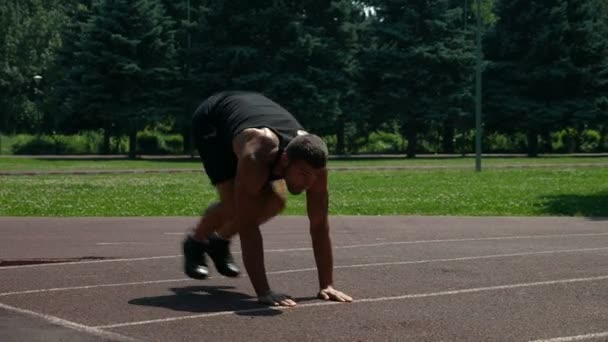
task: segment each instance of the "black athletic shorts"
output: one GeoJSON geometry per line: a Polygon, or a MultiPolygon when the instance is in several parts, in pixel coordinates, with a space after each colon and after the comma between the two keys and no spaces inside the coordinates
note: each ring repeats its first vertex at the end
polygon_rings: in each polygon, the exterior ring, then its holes
{"type": "Polygon", "coordinates": [[[201,104],[194,114],[192,120],[192,134],[206,173],[212,184],[215,185],[235,178],[237,166],[237,158],[233,151],[232,144],[232,134],[226,130],[222,124],[222,118],[214,112],[214,107],[216,100],[212,97],[201,104]]]}

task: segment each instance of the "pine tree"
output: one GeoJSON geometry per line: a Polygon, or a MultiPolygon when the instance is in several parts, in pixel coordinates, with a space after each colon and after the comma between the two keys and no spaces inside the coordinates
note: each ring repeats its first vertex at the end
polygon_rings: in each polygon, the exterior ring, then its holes
{"type": "Polygon", "coordinates": [[[597,2],[593,0],[578,1],[570,0],[548,0],[533,2],[514,0],[500,2],[498,8],[499,21],[492,36],[494,43],[488,50],[492,62],[488,71],[488,81],[486,101],[491,114],[488,124],[497,128],[526,131],[528,139],[528,154],[535,157],[539,151],[538,140],[539,134],[547,138],[552,130],[568,124],[578,126],[587,122],[596,110],[593,105],[595,71],[605,57],[597,43],[606,39],[599,36],[596,29],[600,19],[596,16],[597,2]]]}
{"type": "Polygon", "coordinates": [[[53,71],[54,88],[52,93],[53,99],[53,108],[55,112],[55,119],[62,132],[73,132],[83,129],[97,129],[96,122],[93,117],[86,116],[82,116],[79,111],[78,104],[74,101],[77,99],[82,87],[81,80],[86,73],[82,59],[82,46],[84,31],[91,14],[90,8],[91,4],[76,3],[74,4],[66,5],[66,13],[69,19],[61,32],[62,45],[57,54],[53,71]]]}
{"type": "Polygon", "coordinates": [[[82,64],[78,66],[86,70],[81,79],[82,87],[77,99],[80,112],[106,130],[129,134],[129,156],[134,159],[136,152],[136,130],[144,128],[147,124],[156,123],[166,118],[170,111],[175,110],[171,100],[179,93],[175,83],[177,68],[175,64],[175,42],[171,19],[167,17],[159,0],[141,0],[137,1],[119,0],[105,0],[94,7],[93,15],[86,29],[82,47],[82,64]]]}
{"type": "Polygon", "coordinates": [[[274,83],[277,95],[298,110],[303,118],[303,123],[318,134],[335,134],[337,138],[337,152],[341,154],[345,152],[346,129],[347,125],[361,124],[363,120],[362,104],[358,82],[360,65],[357,57],[361,49],[360,35],[365,28],[365,18],[362,6],[349,0],[331,1],[309,1],[300,2],[300,15],[292,21],[295,39],[281,55],[282,64],[281,71],[274,83]],[[298,102],[294,104],[293,87],[301,89],[298,102]]]}
{"type": "Polygon", "coordinates": [[[207,8],[204,5],[209,1],[201,0],[184,0],[180,1],[168,0],[162,0],[168,15],[172,18],[174,25],[176,44],[176,55],[177,65],[180,70],[177,81],[177,85],[180,90],[179,96],[175,97],[175,112],[172,118],[175,130],[181,133],[183,140],[183,150],[184,154],[192,154],[191,118],[194,111],[198,106],[202,100],[202,93],[200,88],[200,82],[197,82],[193,70],[193,66],[197,64],[200,59],[206,59],[204,50],[199,50],[202,55],[198,56],[193,52],[192,45],[198,45],[197,41],[201,39],[201,35],[197,35],[200,21],[204,21],[207,8]]]}
{"type": "Polygon", "coordinates": [[[354,111],[356,61],[358,24],[363,21],[361,8],[350,1],[318,1],[274,0],[240,1],[211,1],[204,11],[193,39],[193,70],[199,83],[195,88],[207,95],[219,90],[228,89],[252,90],[264,93],[290,110],[307,128],[319,134],[339,133],[344,122],[354,111]]]}
{"type": "Polygon", "coordinates": [[[376,19],[373,25],[374,39],[365,56],[369,83],[374,85],[371,94],[375,101],[374,111],[397,119],[408,142],[407,153],[408,157],[415,157],[418,143],[418,134],[432,124],[445,123],[449,124],[462,113],[467,102],[470,98],[471,80],[474,64],[473,46],[464,31],[462,9],[451,2],[443,0],[427,1],[406,1],[385,0],[374,2],[376,19]]]}

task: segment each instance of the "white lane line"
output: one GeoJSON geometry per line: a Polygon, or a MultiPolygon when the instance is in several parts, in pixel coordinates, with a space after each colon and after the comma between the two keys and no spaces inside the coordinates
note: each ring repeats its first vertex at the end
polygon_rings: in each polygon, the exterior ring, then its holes
{"type": "Polygon", "coordinates": [[[169,255],[167,256],[154,256],[150,257],[128,258],[111,259],[99,260],[93,260],[70,262],[49,263],[45,264],[36,264],[30,265],[12,266],[0,267],[0,271],[5,270],[26,268],[43,267],[57,266],[76,265],[91,264],[104,263],[117,262],[138,261],[142,261],[162,259],[168,259],[180,257],[183,255],[169,255]]]}
{"type": "Polygon", "coordinates": [[[591,339],[602,338],[608,337],[608,331],[606,332],[594,333],[582,335],[564,337],[560,337],[547,339],[542,339],[531,341],[529,342],[563,342],[582,341],[591,339]]]}
{"type": "MultiPolygon", "coordinates": [[[[423,244],[430,243],[472,242],[479,241],[494,241],[507,240],[530,239],[556,238],[571,237],[606,236],[608,232],[604,233],[592,233],[570,234],[542,235],[505,236],[499,237],[474,238],[452,239],[421,240],[388,242],[339,246],[334,246],[334,249],[345,249],[371,247],[398,245],[423,244]]],[[[182,255],[170,255],[166,256],[161,256],[134,258],[106,259],[107,260],[92,260],[73,262],[67,262],[29,265],[0,267],[0,271],[10,269],[59,266],[104,263],[117,262],[140,261],[159,259],[166,259],[182,257],[182,255]]],[[[304,251],[311,251],[313,248],[307,247],[305,248],[266,249],[265,253],[278,253],[304,251]]],[[[234,254],[240,254],[240,251],[235,251],[234,254]]]]}
{"type": "Polygon", "coordinates": [[[575,237],[598,236],[604,236],[608,235],[608,232],[604,233],[592,233],[570,234],[540,235],[505,236],[501,237],[472,238],[452,239],[423,240],[405,241],[389,242],[366,244],[340,246],[334,247],[337,249],[360,248],[365,247],[384,246],[395,245],[418,244],[433,243],[460,242],[489,241],[509,240],[526,239],[558,238],[565,237],[575,237]]]}
{"type": "MultiPolygon", "coordinates": [[[[588,252],[608,250],[608,247],[600,248],[575,249],[565,250],[558,250],[504,254],[485,255],[481,256],[435,259],[391,262],[348,265],[340,265],[334,266],[334,269],[342,269],[386,266],[433,263],[476,260],[513,257],[543,255],[565,253],[588,252]]],[[[189,278],[179,278],[175,279],[120,283],[93,285],[53,288],[0,293],[0,297],[6,296],[50,292],[87,289],[110,287],[129,286],[155,284],[176,282],[193,281],[189,278]]],[[[304,272],[316,271],[316,268],[306,268],[276,271],[267,272],[267,275],[275,275],[304,272]]],[[[208,279],[218,278],[216,277],[210,277],[208,279]]]]}
{"type": "MultiPolygon", "coordinates": [[[[513,240],[522,239],[556,238],[569,237],[605,236],[607,236],[608,232],[604,233],[592,233],[570,234],[542,235],[505,236],[501,237],[472,238],[452,239],[421,240],[405,241],[386,242],[363,244],[359,244],[339,246],[334,246],[333,249],[346,249],[370,247],[419,244],[436,243],[466,242],[487,241],[513,240]]],[[[278,252],[311,251],[313,248],[308,247],[304,248],[271,249],[265,250],[265,252],[278,252]]],[[[236,250],[235,254],[239,254],[241,252],[236,250]]]]}
{"type": "MultiPolygon", "coordinates": [[[[52,288],[32,290],[21,291],[0,293],[0,297],[15,295],[32,294],[36,293],[53,292],[61,291],[78,290],[99,288],[110,287],[129,286],[142,285],[155,284],[177,282],[189,281],[194,279],[186,278],[180,278],[176,279],[169,279],[152,281],[130,282],[124,283],[104,284],[77,286],[70,287],[52,288]]],[[[212,280],[212,277],[207,278],[212,280]]]]}
{"type": "MultiPolygon", "coordinates": [[[[351,305],[361,303],[369,303],[400,300],[445,296],[459,295],[464,294],[495,291],[508,290],[514,289],[555,285],[562,284],[608,280],[608,275],[595,277],[564,279],[549,281],[526,283],[522,283],[476,288],[428,293],[412,294],[396,296],[381,297],[358,299],[349,305],[351,305]]],[[[212,313],[183,316],[141,321],[128,322],[97,326],[95,328],[106,329],[112,329],[130,326],[135,326],[176,321],[191,319],[203,318],[236,314],[244,314],[271,311],[279,309],[280,310],[285,310],[280,307],[265,307],[257,309],[238,310],[232,311],[223,311],[212,313]]],[[[294,310],[299,308],[303,308],[332,305],[348,305],[334,302],[318,302],[309,304],[302,304],[286,310],[294,310]]]]}
{"type": "MultiPolygon", "coordinates": [[[[358,268],[365,267],[390,266],[399,265],[418,264],[444,262],[464,261],[511,257],[543,255],[565,253],[590,252],[597,251],[608,250],[608,247],[602,247],[600,248],[570,249],[568,250],[557,250],[533,252],[528,252],[505,254],[500,254],[454,258],[434,259],[426,260],[408,261],[388,262],[380,263],[358,264],[350,265],[334,266],[334,269],[358,268]]],[[[306,271],[315,271],[317,268],[309,268],[307,269],[278,271],[274,272],[269,272],[269,274],[282,274],[306,271]]]]}
{"type": "Polygon", "coordinates": [[[0,309],[4,309],[8,311],[14,312],[42,319],[50,323],[74,330],[94,335],[98,337],[115,341],[134,342],[139,340],[112,332],[105,331],[99,328],[84,325],[63,319],[53,316],[15,307],[0,303],[0,309]]]}

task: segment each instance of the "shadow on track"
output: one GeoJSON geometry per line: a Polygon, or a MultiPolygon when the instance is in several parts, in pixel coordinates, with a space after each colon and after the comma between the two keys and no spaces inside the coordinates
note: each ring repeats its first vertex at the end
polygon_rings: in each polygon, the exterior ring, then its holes
{"type": "MultiPolygon", "coordinates": [[[[256,298],[249,295],[238,292],[232,291],[233,287],[229,286],[188,286],[190,287],[173,288],[169,289],[175,294],[162,296],[137,298],[129,301],[130,304],[137,305],[167,308],[172,310],[192,313],[196,314],[203,313],[212,313],[230,311],[235,311],[235,314],[246,316],[273,316],[282,314],[282,310],[267,306],[258,303],[256,298]],[[244,310],[255,310],[250,313],[244,310]]],[[[305,298],[294,298],[298,303],[315,300],[317,297],[307,297],[305,298]]]]}

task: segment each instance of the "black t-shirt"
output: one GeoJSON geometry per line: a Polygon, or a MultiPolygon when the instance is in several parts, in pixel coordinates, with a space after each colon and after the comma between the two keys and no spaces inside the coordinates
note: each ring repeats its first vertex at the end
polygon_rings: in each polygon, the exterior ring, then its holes
{"type": "Polygon", "coordinates": [[[217,125],[232,139],[239,133],[245,129],[252,128],[270,128],[280,139],[279,148],[282,149],[297,135],[298,130],[304,130],[302,126],[292,114],[278,104],[261,94],[253,92],[236,91],[217,93],[209,99],[212,101],[209,109],[211,116],[215,118],[217,125]]]}

